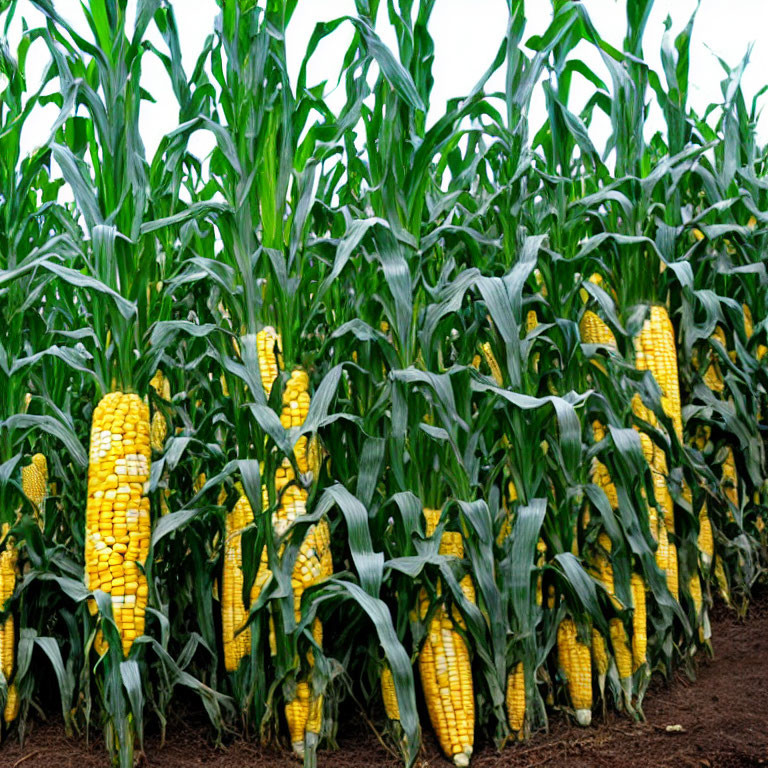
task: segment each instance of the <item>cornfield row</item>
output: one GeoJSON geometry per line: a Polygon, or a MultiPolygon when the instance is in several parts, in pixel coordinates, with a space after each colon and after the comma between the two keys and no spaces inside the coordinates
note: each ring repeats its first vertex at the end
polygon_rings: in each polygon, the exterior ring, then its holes
{"type": "Polygon", "coordinates": [[[285,32],[299,0],[218,0],[219,20],[191,72],[184,70],[172,3],[160,0],[86,0],[74,20],[60,17],[53,0],[30,0],[46,21],[6,43],[18,2],[1,0],[0,64],[0,691],[5,733],[24,736],[37,710],[59,708],[68,735],[102,728],[114,765],[132,767],[149,720],[162,728],[184,687],[198,696],[219,743],[235,734],[290,745],[308,766],[360,709],[409,767],[417,759],[422,729],[433,729],[447,758],[468,766],[477,738],[506,747],[564,716],[588,726],[602,706],[639,718],[651,674],[667,675],[710,649],[709,609],[716,594],[742,612],[766,562],[765,450],[768,185],[755,131],[759,102],[741,91],[744,65],[723,66],[722,100],[699,115],[688,104],[688,55],[694,19],[676,36],[665,34],[659,73],[644,63],[643,36],[653,0],[628,1],[624,48],[612,47],[579,1],[553,0],[553,21],[543,35],[526,38],[523,0],[510,0],[507,37],[471,94],[430,108],[434,51],[428,25],[435,0],[355,0],[357,14],[317,25],[296,83],[288,77],[285,32]],[[160,58],[178,103],[178,125],[148,158],[138,126],[152,87],[141,74],[145,57],[160,58]],[[320,43],[343,27],[354,31],[341,68],[321,84],[307,82],[306,66],[320,43]],[[46,142],[25,155],[29,130],[51,104],[59,112],[46,142]],[[50,59],[40,88],[32,91],[24,72],[30,55],[50,59]],[[612,122],[606,150],[592,144],[589,124],[598,112],[612,122]],[[545,94],[547,122],[531,126],[527,109],[537,88],[545,94]],[[573,112],[569,91],[577,78],[593,89],[584,109],[573,112]],[[666,130],[645,135],[650,103],[663,111],[666,130]],[[398,42],[388,49],[376,33],[378,16],[386,15],[398,42]],[[600,54],[597,72],[573,54],[579,44],[600,54]],[[189,147],[203,133],[215,147],[201,159],[189,147]],[[334,88],[346,95],[337,112],[324,99],[334,88]],[[490,92],[487,81],[503,72],[504,91],[490,92]]]}

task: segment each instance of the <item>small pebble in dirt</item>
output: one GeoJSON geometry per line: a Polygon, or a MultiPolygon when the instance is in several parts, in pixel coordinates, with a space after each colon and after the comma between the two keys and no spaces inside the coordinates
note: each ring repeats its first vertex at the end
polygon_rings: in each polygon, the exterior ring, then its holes
{"type": "Polygon", "coordinates": [[[682,725],[678,724],[672,725],[667,725],[665,730],[669,733],[673,733],[682,732],[685,730],[682,725]]]}

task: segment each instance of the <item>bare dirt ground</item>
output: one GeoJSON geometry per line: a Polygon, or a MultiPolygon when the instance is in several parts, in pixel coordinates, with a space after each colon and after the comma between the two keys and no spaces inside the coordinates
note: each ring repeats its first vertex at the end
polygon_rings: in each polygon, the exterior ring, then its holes
{"type": "MultiPolygon", "coordinates": [[[[764,590],[743,622],[721,606],[716,609],[712,625],[714,660],[699,654],[697,679],[694,683],[680,673],[670,682],[654,681],[643,703],[647,722],[635,724],[621,715],[609,714],[605,720],[597,718],[592,728],[584,729],[568,724],[562,716],[552,715],[550,733],[537,735],[524,744],[511,746],[499,754],[492,745],[480,746],[471,764],[475,768],[699,768],[736,768],[768,765],[768,593],[764,590]],[[681,730],[669,732],[667,726],[681,726],[681,730]]],[[[157,736],[146,737],[144,768],[187,768],[197,766],[216,768],[296,768],[300,764],[288,753],[239,740],[220,750],[212,746],[205,723],[196,717],[184,717],[182,712],[169,723],[167,743],[161,748],[157,736]]],[[[0,768],[106,768],[108,762],[100,740],[86,747],[82,741],[66,739],[59,720],[34,723],[23,746],[13,739],[0,746],[0,768]]],[[[398,768],[401,764],[362,723],[339,728],[339,751],[322,750],[318,755],[318,768],[398,768]]],[[[450,765],[441,755],[428,731],[417,768],[443,768],[450,765]]]]}

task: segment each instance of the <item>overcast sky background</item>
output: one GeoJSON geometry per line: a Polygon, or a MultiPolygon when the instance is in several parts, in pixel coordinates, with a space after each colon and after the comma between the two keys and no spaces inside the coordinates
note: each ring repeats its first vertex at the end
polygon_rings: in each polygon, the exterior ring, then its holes
{"type": "MultiPolygon", "coordinates": [[[[695,25],[691,54],[690,105],[698,112],[721,97],[720,84],[724,74],[716,55],[735,67],[753,43],[750,65],[742,82],[748,99],[768,81],[768,0],[702,0],[695,25]]],[[[430,118],[433,122],[442,112],[448,99],[466,94],[486,70],[505,33],[507,22],[506,0],[437,0],[430,24],[435,46],[434,79],[430,118]]],[[[144,84],[158,102],[143,106],[142,135],[150,158],[163,135],[177,126],[177,111],[166,73],[154,56],[144,56],[144,84]]],[[[286,34],[290,73],[294,83],[309,39],[317,22],[355,13],[354,0],[301,0],[286,34]]],[[[215,0],[173,0],[180,33],[185,70],[190,73],[207,36],[212,33],[218,9],[215,0]]],[[[657,0],[646,28],[645,58],[656,71],[661,71],[660,50],[666,16],[670,15],[675,35],[685,26],[696,5],[696,0],[657,0]]],[[[330,90],[334,88],[343,54],[352,37],[351,25],[346,24],[321,43],[308,70],[309,85],[328,79],[330,90]]],[[[625,33],[625,0],[582,0],[600,33],[609,42],[620,49],[625,33]]],[[[526,0],[527,24],[525,38],[545,31],[551,17],[550,3],[545,0],[526,0]]],[[[30,129],[25,141],[28,149],[45,141],[57,110],[51,105],[30,129]]],[[[91,37],[77,0],[55,0],[56,9],[83,34],[91,37]]],[[[31,84],[37,83],[49,56],[41,41],[32,46],[28,60],[28,74],[31,84]]],[[[12,42],[20,33],[22,16],[31,27],[41,23],[42,17],[27,0],[21,0],[12,32],[12,42]]],[[[573,83],[571,109],[577,113],[594,89],[577,76],[573,83]]],[[[530,114],[532,133],[545,121],[543,89],[537,88],[530,114]]],[[[610,80],[595,51],[583,43],[577,52],[606,82],[610,80]]],[[[603,146],[608,134],[608,122],[596,112],[591,136],[598,146],[603,146]]],[[[395,41],[383,3],[376,32],[393,48],[395,41]]],[[[205,155],[210,145],[210,137],[198,131],[193,147],[199,155],[205,155]]],[[[500,70],[487,85],[487,90],[503,89],[504,75],[500,70]]],[[[759,123],[760,142],[768,141],[768,119],[763,115],[759,123]]],[[[330,94],[330,106],[337,108],[343,103],[343,88],[330,94]]],[[[665,126],[659,112],[650,117],[650,133],[665,126]]],[[[160,49],[165,46],[153,26],[149,33],[160,49]]]]}

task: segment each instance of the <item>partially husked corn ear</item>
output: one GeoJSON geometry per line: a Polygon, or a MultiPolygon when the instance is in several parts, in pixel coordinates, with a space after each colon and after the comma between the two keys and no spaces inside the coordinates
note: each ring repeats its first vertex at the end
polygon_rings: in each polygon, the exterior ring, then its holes
{"type": "Polygon", "coordinates": [[[482,353],[489,368],[492,376],[498,386],[503,386],[503,375],[500,367],[493,353],[491,345],[489,342],[484,342],[481,348],[482,353]]]}
{"type": "Polygon", "coordinates": [[[41,453],[37,453],[32,458],[30,464],[22,468],[21,472],[22,476],[22,488],[25,495],[34,506],[37,511],[39,512],[47,495],[48,471],[47,461],[45,455],[41,453]]]}
{"type": "Polygon", "coordinates": [[[735,463],[735,459],[732,447],[728,445],[725,459],[721,466],[721,487],[726,498],[734,507],[739,508],[739,486],[738,475],[735,463]]]}
{"type": "MultiPolygon", "coordinates": [[[[751,311],[747,304],[742,304],[743,315],[745,334],[748,340],[752,335],[754,326],[751,311]]],[[[762,361],[763,358],[768,350],[767,346],[760,344],[756,350],[756,357],[758,361],[762,361]]]]}
{"type": "Polygon", "coordinates": [[[526,316],[526,333],[528,334],[537,328],[539,323],[537,314],[535,310],[529,310],[526,316]]]}
{"type": "Polygon", "coordinates": [[[633,672],[640,668],[646,661],[647,655],[647,621],[645,584],[641,574],[632,573],[630,584],[633,607],[632,628],[633,626],[632,649],[633,672]]]}
{"type": "MultiPolygon", "coordinates": [[[[622,685],[626,691],[627,685],[626,680],[632,676],[632,659],[626,630],[621,619],[617,618],[612,618],[609,623],[611,642],[614,656],[622,685]]],[[[610,539],[605,532],[601,532],[598,538],[599,549],[595,558],[595,568],[597,577],[606,590],[614,607],[619,611],[622,607],[621,603],[616,596],[613,567],[608,555],[611,551],[612,547],[610,539]]],[[[627,694],[631,696],[631,680],[629,680],[629,689],[627,694]]]]}
{"type": "Polygon", "coordinates": [[[605,681],[610,662],[607,651],[605,639],[601,633],[592,626],[591,633],[591,646],[592,658],[598,677],[598,684],[602,695],[604,692],[605,681]]]}
{"type": "Polygon", "coordinates": [[[577,722],[583,726],[588,726],[591,722],[592,692],[591,665],[590,648],[579,639],[576,624],[571,618],[564,618],[558,627],[557,638],[558,660],[559,666],[566,680],[571,702],[574,710],[577,722]]]}
{"type": "MultiPolygon", "coordinates": [[[[159,452],[163,450],[168,430],[167,422],[164,415],[161,411],[157,410],[152,415],[150,434],[151,438],[150,443],[152,450],[159,452]]],[[[171,397],[170,384],[169,380],[164,375],[162,370],[158,369],[149,384],[163,400],[170,401],[171,397]]]]}
{"type": "Polygon", "coordinates": [[[682,439],[682,413],[674,329],[665,306],[652,305],[650,309],[650,316],[646,320],[641,331],[635,339],[635,347],[638,370],[650,370],[662,392],[662,405],[666,414],[672,421],[679,439],[682,439]]]}
{"type": "Polygon", "coordinates": [[[705,615],[701,582],[698,572],[694,571],[691,576],[689,582],[689,592],[693,602],[699,638],[702,643],[709,637],[708,622],[706,615],[705,615]]]}
{"type": "MultiPolygon", "coordinates": [[[[151,460],[149,408],[139,395],[113,391],[103,397],[94,411],[91,433],[88,478],[88,495],[85,537],[85,585],[90,590],[100,589],[111,595],[113,616],[121,637],[123,653],[127,656],[135,639],[144,633],[145,615],[148,587],[144,569],[149,550],[151,527],[149,498],[147,494],[151,460]]],[[[95,648],[101,653],[107,648],[99,635],[95,648]]],[[[97,607],[93,601],[91,611],[95,613],[97,607]]]]}
{"type": "MultiPolygon", "coordinates": [[[[473,752],[474,730],[474,698],[471,665],[468,649],[461,634],[454,628],[454,622],[464,629],[463,619],[454,608],[453,617],[444,605],[440,605],[431,618],[426,637],[419,655],[419,669],[428,711],[441,748],[457,766],[467,766],[473,752]]],[[[463,557],[463,543],[460,533],[444,532],[438,549],[441,554],[463,557]]],[[[424,509],[427,536],[433,534],[440,518],[440,510],[424,509]]],[[[475,601],[474,588],[470,576],[466,575],[461,582],[461,588],[468,600],[475,601]]],[[[422,590],[420,596],[420,617],[425,620],[431,606],[426,590],[422,590]]]]}
{"type": "Polygon", "coordinates": [[[253,522],[253,512],[247,496],[241,495],[226,520],[223,556],[222,587],[222,633],[225,670],[232,673],[237,670],[243,657],[250,653],[251,643],[250,625],[241,631],[250,613],[243,601],[244,582],[242,548],[242,531],[253,522]]]}
{"type": "Polygon", "coordinates": [[[269,398],[273,386],[278,376],[280,367],[282,367],[282,358],[281,354],[282,348],[281,337],[272,326],[267,326],[257,333],[257,352],[261,379],[267,398],[269,398]]]}
{"type": "Polygon", "coordinates": [[[628,679],[631,693],[631,678],[633,670],[633,659],[629,644],[627,633],[622,620],[618,618],[612,618],[609,623],[611,642],[619,676],[624,686],[628,679]]]}
{"type": "Polygon", "coordinates": [[[386,714],[389,719],[395,721],[399,721],[400,717],[399,708],[393,676],[389,666],[385,666],[382,670],[380,680],[382,697],[386,714]]]}
{"type": "MultiPolygon", "coordinates": [[[[14,671],[15,649],[15,630],[13,614],[9,614],[0,626],[0,664],[5,679],[9,682],[7,699],[4,711],[4,719],[7,725],[15,720],[18,714],[19,706],[18,692],[15,683],[10,683],[14,671]]],[[[13,594],[16,584],[16,573],[17,551],[14,541],[9,537],[6,541],[0,556],[0,611],[4,610],[7,602],[13,594]]],[[[0,538],[5,538],[11,526],[6,523],[2,527],[0,538]]]]}
{"type": "MultiPolygon", "coordinates": [[[[708,367],[704,372],[703,379],[708,388],[714,392],[719,393],[723,393],[725,386],[724,381],[717,354],[712,350],[708,367]]],[[[717,326],[711,338],[712,340],[720,343],[723,348],[727,349],[727,341],[723,327],[717,326]]]]}
{"type": "Polygon", "coordinates": [[[524,732],[526,701],[525,678],[523,662],[519,660],[513,669],[509,674],[507,684],[506,698],[507,714],[510,728],[513,732],[517,733],[519,738],[523,738],[524,732]]]}
{"type": "MultiPolygon", "coordinates": [[[[592,461],[591,474],[591,481],[603,490],[607,497],[611,508],[615,510],[618,509],[618,494],[615,485],[611,479],[609,470],[605,464],[595,457],[592,461]]],[[[599,442],[604,439],[606,432],[605,427],[597,420],[592,423],[595,442],[599,442]]]]}

